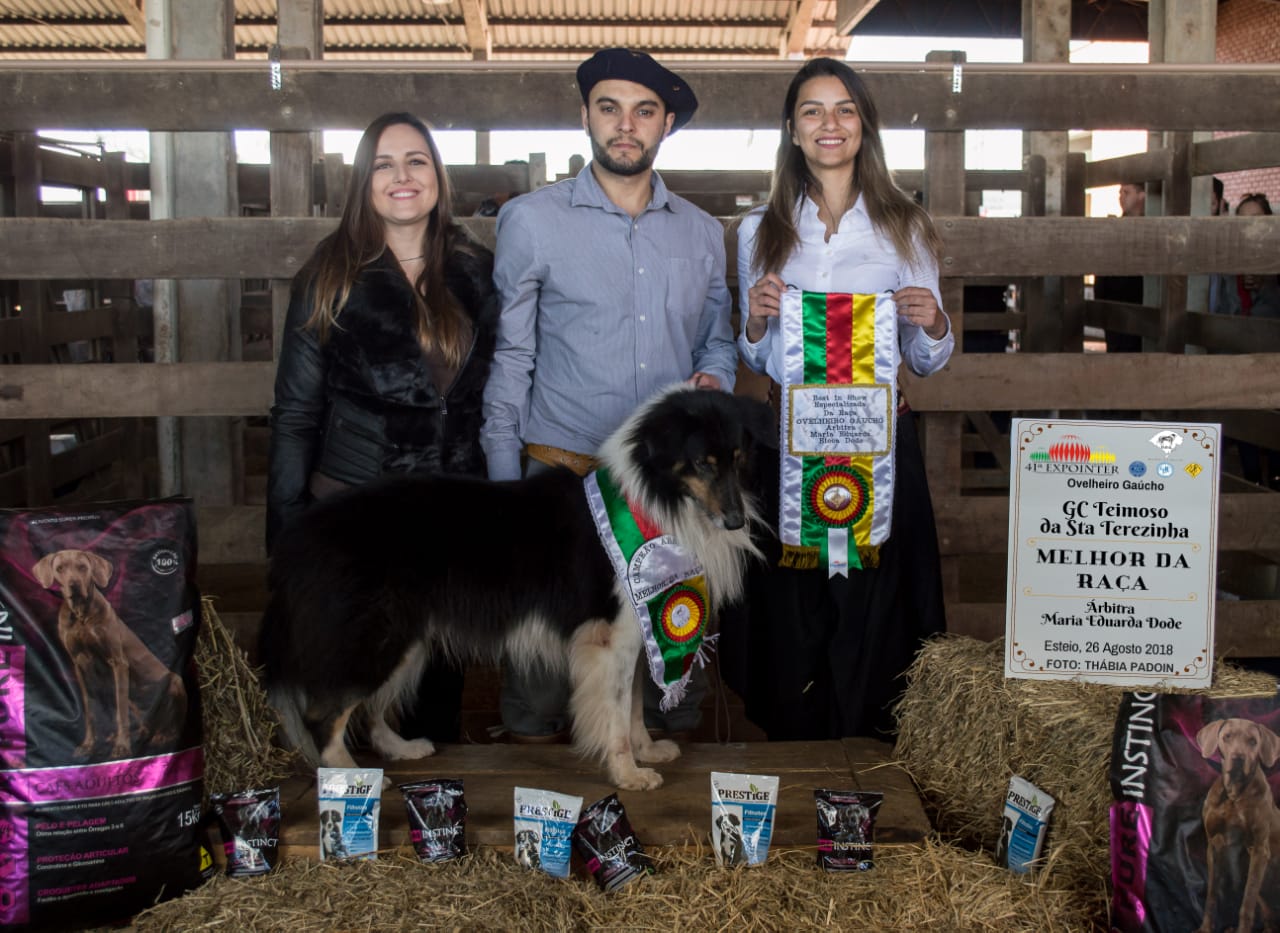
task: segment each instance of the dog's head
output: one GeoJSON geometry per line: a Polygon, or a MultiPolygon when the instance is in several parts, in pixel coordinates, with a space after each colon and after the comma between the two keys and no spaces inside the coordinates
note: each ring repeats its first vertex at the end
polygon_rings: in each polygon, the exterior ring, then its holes
{"type": "Polygon", "coordinates": [[[102,589],[108,585],[113,571],[112,563],[89,551],[69,549],[55,552],[47,555],[34,565],[32,572],[38,582],[47,589],[59,589],[67,602],[77,607],[87,603],[96,588],[102,589]]]}
{"type": "Polygon", "coordinates": [[[515,856],[518,863],[527,868],[536,868],[540,866],[540,860],[538,851],[539,837],[534,830],[520,830],[515,837],[515,856]]]}
{"type": "Polygon", "coordinates": [[[721,857],[726,864],[733,865],[740,861],[743,856],[743,842],[740,818],[736,813],[722,812],[715,819],[715,824],[719,837],[719,848],[721,857]]]}
{"type": "Polygon", "coordinates": [[[641,492],[641,506],[656,518],[678,514],[686,503],[696,506],[714,526],[729,530],[743,529],[754,516],[749,494],[753,451],[760,446],[777,448],[777,434],[773,411],[766,403],[722,392],[678,386],[667,390],[640,408],[601,452],[604,459],[628,493],[641,492]],[[641,477],[627,476],[634,469],[641,477]]]}
{"type": "Polygon", "coordinates": [[[1208,758],[1221,752],[1223,779],[1229,785],[1247,782],[1260,768],[1271,768],[1280,757],[1280,738],[1263,724],[1240,718],[1212,721],[1200,729],[1196,738],[1203,757],[1208,758]]]}

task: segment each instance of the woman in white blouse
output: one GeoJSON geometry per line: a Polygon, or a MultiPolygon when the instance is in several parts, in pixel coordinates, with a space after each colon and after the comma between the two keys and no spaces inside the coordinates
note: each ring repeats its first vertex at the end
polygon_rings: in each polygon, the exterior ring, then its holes
{"type": "MultiPolygon", "coordinates": [[[[878,295],[875,329],[876,351],[891,374],[903,359],[916,374],[929,375],[945,365],[955,345],[949,322],[940,305],[937,258],[941,242],[927,213],[893,182],[885,163],[876,110],[863,81],[846,65],[828,58],[807,62],[789,85],[783,112],[783,130],[769,203],[744,217],[738,235],[738,278],[744,324],[738,347],[746,365],[787,388],[787,346],[779,311],[788,286],[809,292],[878,295]]],[[[903,687],[899,678],[925,636],[945,630],[937,540],[921,452],[910,413],[899,403],[883,482],[877,481],[875,496],[891,503],[874,559],[852,564],[847,576],[829,575],[827,568],[777,567],[778,541],[767,570],[755,575],[745,611],[749,618],[742,644],[727,630],[730,676],[746,701],[747,714],[774,739],[819,739],[891,732],[889,705],[903,687]]]]}

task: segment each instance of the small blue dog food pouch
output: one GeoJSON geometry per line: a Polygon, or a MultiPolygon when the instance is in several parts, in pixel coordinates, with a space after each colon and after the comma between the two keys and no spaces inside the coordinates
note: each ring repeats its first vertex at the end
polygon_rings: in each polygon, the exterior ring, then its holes
{"type": "Polygon", "coordinates": [[[584,798],[543,790],[515,787],[514,792],[514,840],[516,861],[523,867],[540,870],[556,877],[568,878],[572,845],[572,838],[584,798]]]}
{"type": "Polygon", "coordinates": [[[1001,835],[997,846],[996,861],[1017,873],[1026,873],[1034,867],[1041,854],[1050,815],[1056,803],[1053,798],[1025,779],[1015,775],[1010,780],[1005,802],[1001,835]]]}
{"type": "Polygon", "coordinates": [[[375,858],[378,845],[378,828],[383,774],[382,769],[317,768],[320,827],[320,860],[375,858]]]}
{"type": "Polygon", "coordinates": [[[767,856],[771,836],[779,783],[779,777],[711,772],[712,809],[712,846],[718,863],[725,867],[763,864],[767,856]]]}

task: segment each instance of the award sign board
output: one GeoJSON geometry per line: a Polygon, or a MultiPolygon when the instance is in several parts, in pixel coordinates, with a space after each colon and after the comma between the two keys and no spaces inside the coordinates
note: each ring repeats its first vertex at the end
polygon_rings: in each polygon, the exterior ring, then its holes
{"type": "Polygon", "coordinates": [[[1209,686],[1212,672],[1218,502],[1220,426],[1212,424],[1028,419],[1012,420],[1005,676],[1030,679],[1074,679],[1125,686],[1209,686]]]}

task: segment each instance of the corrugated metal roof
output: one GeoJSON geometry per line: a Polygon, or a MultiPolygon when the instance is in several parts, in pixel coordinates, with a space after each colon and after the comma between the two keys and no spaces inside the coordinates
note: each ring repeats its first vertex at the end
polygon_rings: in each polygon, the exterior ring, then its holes
{"type": "MultiPolygon", "coordinates": [[[[493,59],[575,60],[597,48],[621,45],[641,48],[675,59],[776,58],[793,2],[784,0],[480,0],[488,20],[493,59]]],[[[324,0],[324,55],[336,58],[472,59],[463,3],[426,0],[324,0]]],[[[145,52],[144,36],[128,21],[115,0],[3,0],[0,4],[0,58],[67,57],[83,58],[138,57],[145,52]]],[[[262,57],[276,40],[276,0],[235,0],[237,57],[262,57]]],[[[804,45],[807,53],[841,53],[849,40],[834,33],[835,0],[817,0],[804,45]]]]}

